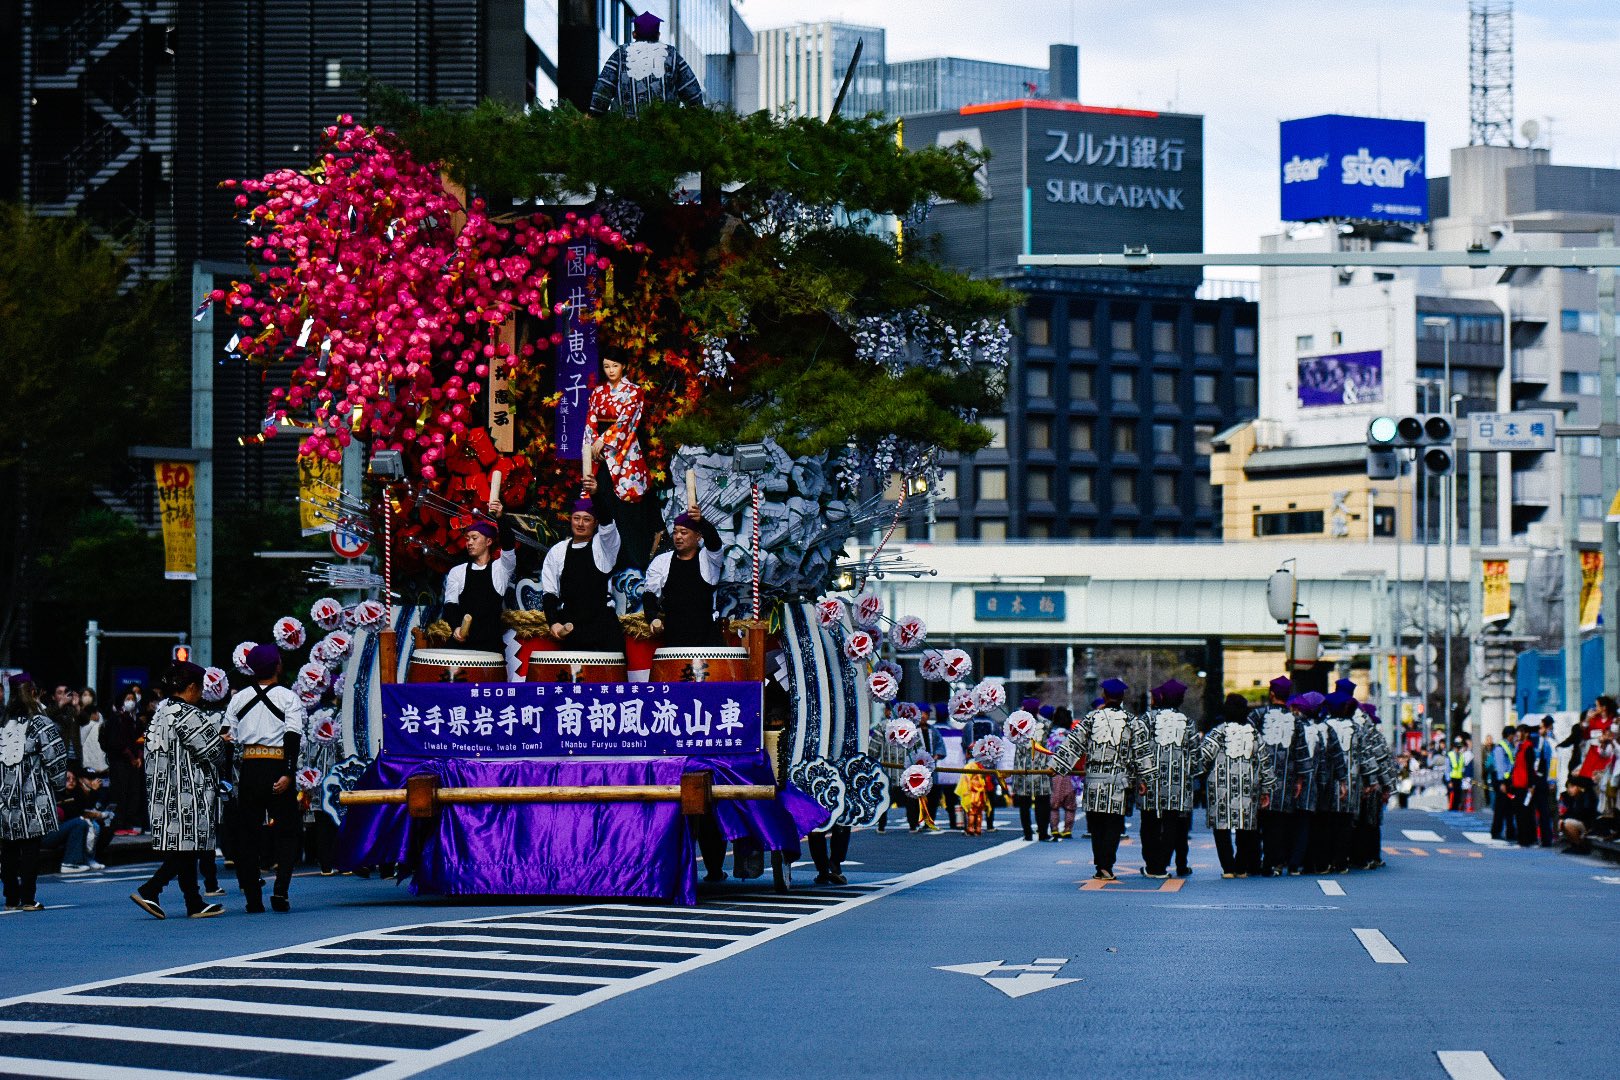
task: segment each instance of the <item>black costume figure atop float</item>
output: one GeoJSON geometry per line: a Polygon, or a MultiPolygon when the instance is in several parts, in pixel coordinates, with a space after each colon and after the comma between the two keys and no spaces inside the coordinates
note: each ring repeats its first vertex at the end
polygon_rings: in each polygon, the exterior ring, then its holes
{"type": "Polygon", "coordinates": [[[259,863],[267,829],[270,833],[277,867],[271,903],[275,912],[290,912],[289,889],[302,838],[302,817],[293,776],[298,765],[305,718],[302,703],[292,690],[278,684],[282,658],[275,644],[258,644],[247,654],[247,663],[257,682],[235,693],[226,711],[225,730],[241,751],[237,796],[241,833],[237,846],[236,871],[248,913],[264,912],[259,863]]]}
{"type": "Polygon", "coordinates": [[[592,95],[590,115],[601,116],[614,108],[633,119],[643,107],[655,101],[700,107],[703,103],[702,89],[693,71],[673,46],[659,42],[661,20],[649,11],[632,19],[633,40],[615,50],[603,66],[592,95]]]}
{"type": "Polygon", "coordinates": [[[503,507],[499,500],[491,500],[487,510],[496,521],[474,520],[463,532],[468,561],[452,567],[445,577],[443,618],[452,628],[454,647],[498,653],[503,651],[504,628],[501,619],[505,596],[517,568],[510,523],[501,519],[503,507]],[[463,630],[463,621],[469,618],[471,622],[463,630]]]}
{"type": "Polygon", "coordinates": [[[542,602],[553,636],[569,650],[623,653],[624,649],[623,633],[611,597],[610,581],[619,552],[620,537],[612,516],[611,500],[605,497],[595,476],[587,477],[584,485],[588,497],[575,500],[570,517],[570,538],[554,544],[545,557],[541,574],[542,602]]]}
{"type": "Polygon", "coordinates": [[[715,614],[714,595],[723,571],[720,536],[715,526],[703,517],[699,508],[695,507],[677,516],[670,532],[674,550],[657,555],[648,566],[643,593],[644,610],[653,630],[664,646],[680,648],[715,648],[724,644],[715,614]]]}

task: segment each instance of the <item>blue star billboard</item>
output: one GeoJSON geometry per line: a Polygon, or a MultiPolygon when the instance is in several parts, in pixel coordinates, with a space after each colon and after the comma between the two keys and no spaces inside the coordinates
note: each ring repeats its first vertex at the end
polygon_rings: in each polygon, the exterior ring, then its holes
{"type": "Polygon", "coordinates": [[[1428,220],[1428,192],[1425,171],[1425,124],[1418,122],[1330,114],[1282,122],[1280,141],[1281,218],[1286,221],[1357,220],[1421,223],[1428,220]]]}

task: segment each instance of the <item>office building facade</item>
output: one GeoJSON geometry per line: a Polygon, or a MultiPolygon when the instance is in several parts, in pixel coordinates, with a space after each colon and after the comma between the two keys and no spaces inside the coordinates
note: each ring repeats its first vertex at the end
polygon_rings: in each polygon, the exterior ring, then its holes
{"type": "Polygon", "coordinates": [[[753,38],[757,69],[757,97],[740,111],[762,110],[824,119],[830,116],[844,79],[859,54],[857,76],[851,83],[849,98],[841,108],[845,115],[860,115],[854,107],[855,100],[881,91],[881,84],[872,85],[870,71],[881,71],[885,62],[886,32],[881,28],[833,22],[818,22],[755,31],[753,38]]]}

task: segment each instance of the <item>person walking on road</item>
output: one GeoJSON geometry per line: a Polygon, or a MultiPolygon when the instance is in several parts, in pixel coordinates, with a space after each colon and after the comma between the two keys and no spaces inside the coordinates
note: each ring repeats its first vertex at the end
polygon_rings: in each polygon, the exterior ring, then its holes
{"type": "Polygon", "coordinates": [[[273,842],[276,861],[276,877],[270,903],[274,912],[290,912],[289,887],[298,857],[302,832],[302,817],[293,778],[298,763],[304,726],[304,710],[296,693],[278,683],[282,659],[275,644],[264,643],[251,649],[246,660],[257,681],[236,693],[226,711],[225,730],[242,754],[236,791],[240,823],[236,869],[249,914],[264,912],[259,864],[267,829],[273,842]]]}
{"type": "Polygon", "coordinates": [[[1172,678],[1151,691],[1152,708],[1144,718],[1156,766],[1153,776],[1148,780],[1142,804],[1142,831],[1143,875],[1157,880],[1167,879],[1170,860],[1175,855],[1179,877],[1190,873],[1185,854],[1193,807],[1194,778],[1202,771],[1198,752],[1202,739],[1196,727],[1180,709],[1188,687],[1172,678]]]}
{"type": "Polygon", "coordinates": [[[1270,757],[1274,786],[1270,805],[1260,812],[1263,872],[1268,876],[1279,876],[1288,872],[1301,819],[1296,792],[1300,776],[1309,763],[1302,716],[1288,706],[1293,683],[1286,676],[1273,679],[1269,685],[1270,703],[1250,711],[1249,720],[1259,734],[1263,752],[1270,757]]]}
{"type": "Polygon", "coordinates": [[[1350,861],[1355,868],[1370,870],[1382,868],[1386,865],[1382,859],[1381,827],[1387,801],[1396,784],[1396,768],[1390,747],[1383,734],[1375,706],[1363,702],[1357,707],[1361,715],[1354,721],[1360,726],[1369,754],[1369,771],[1363,778],[1364,787],[1360,810],[1352,829],[1350,861]]]}
{"type": "Polygon", "coordinates": [[[199,709],[205,670],[193,663],[177,661],[163,677],[162,684],[167,696],[155,712],[147,743],[148,816],[152,826],[153,850],[163,859],[151,878],[131,894],[131,900],[154,918],[167,918],[158,898],[169,881],[177,880],[190,918],[218,917],[225,911],[221,904],[204,902],[198,887],[199,856],[214,852],[219,809],[215,761],[222,745],[222,730],[199,709]]]}
{"type": "Polygon", "coordinates": [[[1205,786],[1207,822],[1212,831],[1223,878],[1261,876],[1260,831],[1261,815],[1274,798],[1275,782],[1271,755],[1250,722],[1248,702],[1240,695],[1231,694],[1224,701],[1221,721],[1203,740],[1199,750],[1199,769],[1207,774],[1205,786]]]}
{"type": "Polygon", "coordinates": [[[36,888],[41,840],[57,828],[57,806],[55,794],[67,786],[68,751],[55,724],[40,704],[32,677],[20,672],[10,678],[11,697],[0,717],[0,869],[6,910],[41,911],[45,908],[37,899],[36,888]]]}
{"type": "Polygon", "coordinates": [[[1069,773],[1082,756],[1087,759],[1081,803],[1092,842],[1096,880],[1117,880],[1113,870],[1125,822],[1127,790],[1155,776],[1157,767],[1147,726],[1124,710],[1122,702],[1129,688],[1123,681],[1112,677],[1101,684],[1103,703],[1080,720],[1053,756],[1052,765],[1057,772],[1069,773]]]}
{"type": "MultiPolygon", "coordinates": [[[[1044,746],[1045,728],[1038,722],[1030,739],[1016,745],[1012,766],[1013,772],[1005,778],[1005,786],[1012,796],[1020,818],[1024,839],[1046,841],[1051,838],[1050,831],[1052,778],[1043,774],[1036,774],[1036,769],[1044,769],[1044,760],[1037,764],[1034,746],[1037,742],[1044,746]]],[[[1027,697],[1021,701],[1021,709],[1037,716],[1041,709],[1039,698],[1027,697]]]]}
{"type": "MultiPolygon", "coordinates": [[[[1077,806],[1077,797],[1073,777],[1066,773],[1058,773],[1051,777],[1050,814],[1050,838],[1055,841],[1071,839],[1077,806]]],[[[1060,706],[1055,710],[1052,723],[1052,731],[1047,735],[1046,748],[1050,751],[1056,751],[1073,727],[1072,714],[1068,708],[1060,706]]]]}

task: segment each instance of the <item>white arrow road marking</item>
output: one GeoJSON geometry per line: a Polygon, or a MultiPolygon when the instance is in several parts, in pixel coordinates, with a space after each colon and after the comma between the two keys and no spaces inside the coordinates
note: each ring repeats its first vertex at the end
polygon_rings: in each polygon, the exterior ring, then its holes
{"type": "Polygon", "coordinates": [[[985,962],[957,965],[937,966],[936,970],[967,974],[978,977],[982,977],[1002,967],[1002,962],[998,961],[985,962]]]}
{"type": "Polygon", "coordinates": [[[1375,929],[1353,928],[1353,932],[1374,961],[1381,964],[1408,964],[1407,960],[1386,937],[1381,931],[1375,929]]]}
{"type": "Polygon", "coordinates": [[[1408,840],[1416,842],[1443,842],[1444,838],[1439,834],[1431,830],[1417,830],[1407,829],[1401,831],[1408,840]]]}
{"type": "Polygon", "coordinates": [[[1017,998],[1066,984],[1082,981],[1076,978],[1061,978],[1048,974],[1024,973],[1011,979],[999,978],[984,978],[983,981],[1011,998],[1017,998]]]}
{"type": "Polygon", "coordinates": [[[1000,961],[978,962],[965,964],[936,966],[936,970],[946,971],[974,976],[1011,998],[1018,998],[1066,984],[1082,981],[1078,978],[1060,978],[1056,974],[1069,958],[1040,958],[1028,965],[1012,965],[1000,961]],[[997,977],[1003,972],[1021,972],[1011,977],[997,977]]]}
{"type": "Polygon", "coordinates": [[[1341,884],[1332,880],[1319,880],[1317,882],[1323,894],[1330,896],[1345,896],[1345,890],[1341,884]]]}
{"type": "Polygon", "coordinates": [[[1436,1051],[1440,1063],[1452,1080],[1505,1080],[1483,1051],[1436,1051]]]}

